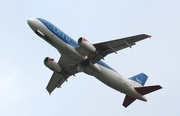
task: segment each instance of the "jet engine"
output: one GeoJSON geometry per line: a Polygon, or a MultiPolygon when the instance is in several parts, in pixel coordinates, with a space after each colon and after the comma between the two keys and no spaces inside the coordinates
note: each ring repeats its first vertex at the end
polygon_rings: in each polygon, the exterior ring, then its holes
{"type": "Polygon", "coordinates": [[[86,39],[82,37],[81,36],[78,40],[78,42],[79,46],[83,48],[87,51],[92,53],[96,52],[96,48],[88,41],[86,39]]]}
{"type": "Polygon", "coordinates": [[[53,71],[58,72],[60,73],[62,69],[59,65],[59,64],[54,61],[54,59],[47,57],[44,59],[44,62],[45,66],[49,68],[49,69],[53,71]]]}

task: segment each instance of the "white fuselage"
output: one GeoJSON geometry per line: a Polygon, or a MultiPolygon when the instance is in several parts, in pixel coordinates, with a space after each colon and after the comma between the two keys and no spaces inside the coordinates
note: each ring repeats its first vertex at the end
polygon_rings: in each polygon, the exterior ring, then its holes
{"type": "MultiPolygon", "coordinates": [[[[84,60],[84,57],[76,51],[76,49],[72,46],[66,43],[60,38],[58,37],[54,34],[41,22],[37,19],[33,18],[29,18],[31,19],[28,19],[28,23],[34,32],[35,31],[39,30],[41,34],[42,32],[42,35],[46,36],[46,38],[42,37],[43,39],[49,43],[59,51],[60,53],[66,60],[65,62],[61,64],[65,69],[67,69],[69,68],[67,64],[68,63],[70,63],[72,65],[84,60]]],[[[98,65],[100,69],[100,71],[98,71],[94,70],[91,66],[87,66],[83,71],[85,73],[91,75],[95,77],[102,82],[108,86],[118,91],[128,95],[134,98],[146,101],[146,98],[137,92],[134,88],[129,82],[128,79],[124,78],[114,70],[111,70],[103,66],[96,63],[96,64],[93,65],[98,65]]]]}

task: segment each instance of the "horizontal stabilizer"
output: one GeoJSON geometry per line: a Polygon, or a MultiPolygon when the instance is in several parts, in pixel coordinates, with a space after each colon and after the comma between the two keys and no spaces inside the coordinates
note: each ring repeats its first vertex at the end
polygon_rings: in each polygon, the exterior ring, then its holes
{"type": "Polygon", "coordinates": [[[125,108],[130,105],[130,104],[136,100],[136,99],[131,97],[127,95],[126,96],[124,100],[123,105],[125,108]]]}
{"type": "Polygon", "coordinates": [[[144,95],[152,92],[158,90],[162,88],[160,85],[155,85],[153,86],[149,86],[139,87],[135,87],[135,90],[142,95],[144,95]]]}

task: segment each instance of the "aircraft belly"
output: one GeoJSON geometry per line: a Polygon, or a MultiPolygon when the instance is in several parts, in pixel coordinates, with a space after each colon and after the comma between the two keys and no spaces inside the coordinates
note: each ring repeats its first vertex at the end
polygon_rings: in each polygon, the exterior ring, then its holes
{"type": "Polygon", "coordinates": [[[86,69],[85,73],[89,74],[95,77],[102,82],[108,86],[118,91],[126,94],[135,98],[137,98],[137,93],[127,80],[120,75],[116,72],[107,68],[106,68],[102,66],[100,66],[101,70],[101,73],[98,73],[94,71],[89,69],[88,71],[86,67],[86,69]]]}
{"type": "Polygon", "coordinates": [[[76,66],[77,65],[84,60],[83,56],[80,55],[75,49],[75,48],[67,44],[65,45],[66,53],[61,55],[66,58],[67,61],[71,63],[71,65],[76,66]]]}
{"type": "Polygon", "coordinates": [[[101,71],[102,72],[98,73],[94,71],[89,69],[88,71],[87,68],[85,73],[92,75],[105,84],[114,89],[121,92],[120,89],[121,87],[122,89],[122,84],[123,86],[120,75],[118,73],[108,69],[104,67],[99,65],[101,69],[101,71]]]}

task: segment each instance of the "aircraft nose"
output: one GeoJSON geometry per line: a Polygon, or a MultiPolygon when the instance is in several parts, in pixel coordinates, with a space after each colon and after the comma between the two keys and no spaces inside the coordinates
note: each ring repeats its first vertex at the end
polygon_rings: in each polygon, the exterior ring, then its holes
{"type": "Polygon", "coordinates": [[[32,30],[35,30],[36,28],[36,23],[35,25],[36,19],[34,18],[29,18],[27,21],[28,25],[30,26],[32,30]]]}
{"type": "Polygon", "coordinates": [[[34,18],[29,18],[27,21],[28,24],[31,25],[32,25],[32,24],[34,20],[34,18]]]}

